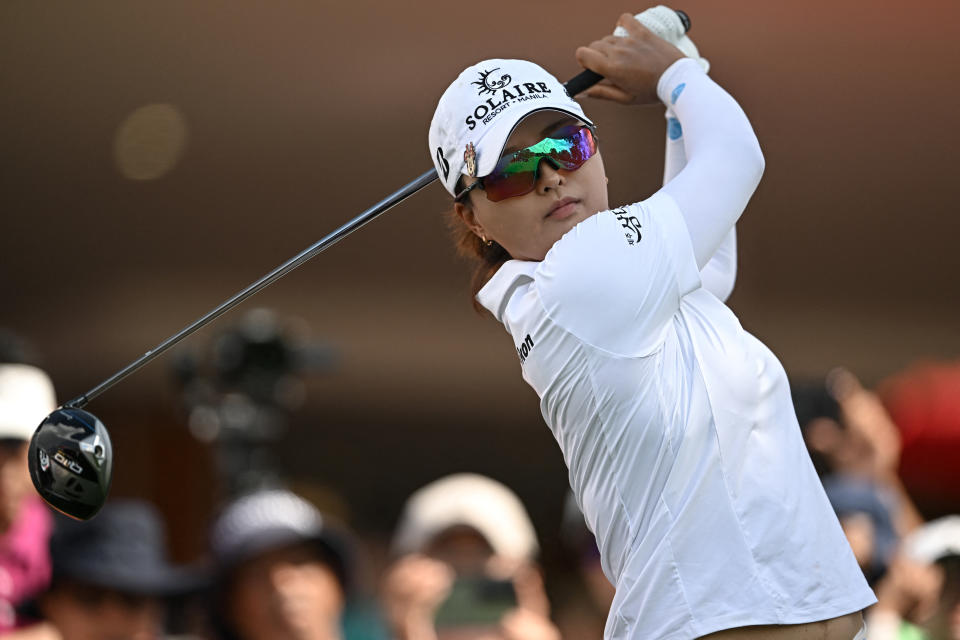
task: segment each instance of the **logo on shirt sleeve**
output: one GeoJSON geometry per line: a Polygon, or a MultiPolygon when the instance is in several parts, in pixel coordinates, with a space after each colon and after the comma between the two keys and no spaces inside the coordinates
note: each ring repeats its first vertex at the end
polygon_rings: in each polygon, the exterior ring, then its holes
{"type": "Polygon", "coordinates": [[[524,340],[520,345],[515,348],[522,364],[524,363],[534,345],[534,342],[530,334],[527,334],[524,340]]]}
{"type": "Polygon", "coordinates": [[[685,83],[681,83],[672,90],[671,95],[671,104],[676,104],[678,99],[685,88],[685,83]]]}
{"type": "Polygon", "coordinates": [[[633,245],[639,242],[642,238],[640,230],[642,225],[637,217],[630,214],[626,207],[622,207],[611,210],[623,227],[626,238],[629,245],[633,245]]]}

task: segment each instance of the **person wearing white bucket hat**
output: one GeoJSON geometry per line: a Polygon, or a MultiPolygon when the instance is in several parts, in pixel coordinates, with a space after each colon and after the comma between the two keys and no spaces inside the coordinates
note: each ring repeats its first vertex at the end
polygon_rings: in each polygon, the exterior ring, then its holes
{"type": "Polygon", "coordinates": [[[32,488],[27,463],[28,442],[34,431],[47,414],[56,407],[54,389],[50,378],[39,368],[24,364],[0,364],[0,634],[20,625],[15,607],[27,600],[47,586],[51,569],[47,544],[52,528],[52,516],[32,488]]]}
{"type": "Polygon", "coordinates": [[[401,554],[420,552],[428,548],[435,538],[457,526],[466,526],[478,532],[497,555],[513,560],[533,560],[540,551],[533,525],[521,501],[510,489],[495,480],[476,474],[461,473],[452,475],[433,482],[415,492],[407,501],[395,532],[392,545],[394,553],[401,554]]]}
{"type": "Polygon", "coordinates": [[[576,50],[577,62],[606,79],[584,95],[626,104],[663,103],[668,110],[667,176],[663,188],[645,200],[611,209],[595,125],[552,74],[529,62],[490,58],[466,68],[441,97],[431,124],[428,146],[438,172],[452,199],[457,248],[478,261],[473,284],[476,298],[511,334],[523,376],[540,397],[542,414],[563,452],[573,493],[598,544],[603,571],[617,589],[604,632],[607,639],[747,638],[848,640],[865,637],[861,610],[875,602],[824,493],[803,443],[782,364],[765,345],[745,331],[724,301],[731,289],[736,260],[731,231],[759,183],[765,163],[751,125],[736,101],[707,76],[705,66],[640,24],[641,16],[622,15],[618,33],[576,50]],[[716,266],[727,275],[719,281],[710,273],[716,266]]]}
{"type": "Polygon", "coordinates": [[[550,607],[541,574],[536,564],[539,547],[533,525],[520,499],[507,487],[491,478],[471,473],[458,473],[435,480],[412,494],[405,504],[390,547],[396,560],[386,573],[383,581],[382,598],[388,624],[396,640],[559,640],[559,631],[549,619],[550,607]]]}

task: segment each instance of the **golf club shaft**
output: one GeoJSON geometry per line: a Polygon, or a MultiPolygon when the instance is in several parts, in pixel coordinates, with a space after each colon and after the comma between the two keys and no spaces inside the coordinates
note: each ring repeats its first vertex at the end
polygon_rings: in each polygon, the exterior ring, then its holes
{"type": "MultiPolygon", "coordinates": [[[[342,239],[438,179],[435,169],[431,168],[413,181],[366,210],[272,271],[178,332],[165,340],[90,390],[66,403],[66,407],[83,408],[88,402],[198,330],[261,290],[300,266],[342,239]]],[[[571,96],[575,96],[602,80],[603,76],[586,69],[563,85],[571,96]]],[[[689,20],[684,13],[677,11],[684,23],[685,28],[689,29],[689,20]]]]}
{"type": "Polygon", "coordinates": [[[233,308],[248,298],[300,266],[391,208],[435,181],[437,177],[436,170],[432,168],[413,181],[369,208],[354,218],[333,231],[303,251],[233,296],[206,314],[168,338],[90,390],[66,403],[65,407],[82,408],[90,401],[182,340],[233,308]]]}

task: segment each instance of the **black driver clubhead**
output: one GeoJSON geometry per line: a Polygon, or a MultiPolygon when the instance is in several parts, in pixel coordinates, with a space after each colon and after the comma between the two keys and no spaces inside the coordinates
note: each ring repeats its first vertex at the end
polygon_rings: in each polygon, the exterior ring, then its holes
{"type": "Polygon", "coordinates": [[[29,471],[34,485],[40,496],[55,509],[77,520],[88,520],[100,510],[107,498],[112,478],[112,445],[104,424],[95,415],[80,409],[67,407],[55,410],[45,418],[31,438],[28,455],[29,471]]]}

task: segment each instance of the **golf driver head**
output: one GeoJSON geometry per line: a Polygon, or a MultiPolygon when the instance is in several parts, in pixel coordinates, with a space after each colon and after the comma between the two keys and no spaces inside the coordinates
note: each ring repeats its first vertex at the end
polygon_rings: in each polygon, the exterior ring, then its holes
{"type": "Polygon", "coordinates": [[[112,445],[106,428],[96,416],[79,408],[59,408],[47,416],[37,429],[30,442],[28,460],[31,479],[40,496],[55,509],[75,519],[86,520],[92,517],[100,510],[107,498],[112,478],[112,445]]]}

